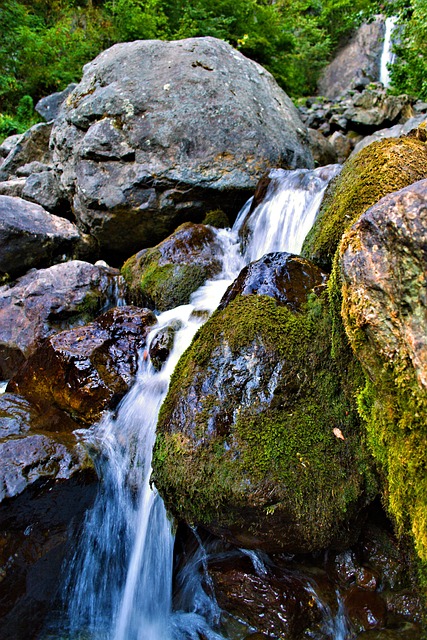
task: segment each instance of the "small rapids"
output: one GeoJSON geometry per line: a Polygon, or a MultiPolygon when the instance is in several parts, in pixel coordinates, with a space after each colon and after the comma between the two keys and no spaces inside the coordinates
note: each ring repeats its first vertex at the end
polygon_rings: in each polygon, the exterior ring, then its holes
{"type": "MultiPolygon", "coordinates": [[[[68,564],[63,592],[64,610],[42,635],[42,639],[97,640],[217,640],[223,638],[243,638],[252,630],[235,628],[231,633],[220,627],[221,612],[216,601],[213,585],[207,573],[208,554],[199,538],[197,551],[180,569],[175,579],[178,594],[173,603],[173,574],[174,524],[169,520],[162,500],[150,481],[152,454],[158,413],[167,391],[170,378],[180,357],[207,316],[216,309],[225,291],[246,264],[272,251],[300,252],[305,236],[313,223],[327,184],[340,170],[339,164],[313,170],[273,171],[265,200],[249,215],[251,201],[242,209],[232,230],[217,230],[222,250],[223,267],[220,276],[205,283],[191,298],[191,303],[161,314],[148,339],[152,341],[157,333],[173,323],[181,327],[176,333],[172,352],[161,371],[156,371],[148,359],[141,356],[137,381],[116,410],[81,436],[94,459],[101,482],[101,487],[93,508],[87,514],[74,555],[68,564]],[[243,254],[239,234],[245,238],[243,254]]],[[[347,637],[344,623],[325,608],[325,638],[343,640],[347,637]]],[[[243,549],[240,553],[249,556],[257,572],[266,571],[263,558],[243,549]]]]}

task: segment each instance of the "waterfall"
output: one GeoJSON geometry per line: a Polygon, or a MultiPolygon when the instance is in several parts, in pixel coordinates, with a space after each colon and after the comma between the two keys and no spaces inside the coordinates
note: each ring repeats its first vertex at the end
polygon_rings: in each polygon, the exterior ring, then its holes
{"type": "Polygon", "coordinates": [[[388,65],[392,65],[395,59],[395,55],[392,51],[392,35],[396,27],[397,17],[388,17],[385,21],[385,31],[383,47],[380,62],[380,82],[386,87],[388,87],[390,83],[390,75],[388,65]]]}
{"type": "MultiPolygon", "coordinates": [[[[313,223],[323,194],[329,181],[340,169],[339,164],[313,170],[273,171],[264,202],[249,215],[250,202],[244,207],[232,229],[216,231],[222,250],[223,270],[218,278],[206,282],[191,298],[191,303],[161,314],[148,339],[152,340],[159,331],[178,321],[181,328],[176,332],[173,350],[161,371],[155,371],[148,358],[141,357],[137,381],[115,412],[81,435],[94,458],[101,481],[101,488],[93,509],[87,513],[80,540],[70,566],[64,589],[67,622],[61,621],[61,638],[103,640],[179,640],[203,637],[209,640],[217,640],[223,637],[213,628],[218,614],[216,603],[204,594],[201,585],[188,586],[179,606],[181,611],[172,611],[172,570],[174,537],[173,524],[168,518],[163,503],[154,486],[150,484],[152,451],[158,412],[166,394],[170,377],[181,355],[202,323],[200,312],[213,313],[226,289],[246,263],[272,251],[299,252],[306,233],[313,223]],[[240,236],[245,227],[245,248],[242,256],[240,236]]],[[[261,572],[262,562],[252,553],[251,557],[261,572]]],[[[196,560],[203,567],[206,563],[202,553],[196,560]]],[[[59,637],[47,634],[45,638],[59,637]]]]}

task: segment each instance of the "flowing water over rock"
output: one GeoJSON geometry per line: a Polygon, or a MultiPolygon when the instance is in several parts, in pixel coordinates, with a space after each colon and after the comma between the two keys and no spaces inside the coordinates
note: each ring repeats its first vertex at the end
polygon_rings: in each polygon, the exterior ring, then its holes
{"type": "MultiPolygon", "coordinates": [[[[217,279],[209,281],[192,296],[191,303],[161,314],[148,340],[153,341],[158,333],[171,325],[182,327],[175,332],[171,354],[161,370],[156,372],[147,356],[149,349],[142,354],[137,382],[122,402],[115,414],[107,417],[84,438],[93,455],[103,484],[93,510],[88,512],[79,543],[70,565],[64,592],[66,616],[50,630],[42,637],[102,640],[165,640],[241,638],[251,631],[220,634],[216,628],[220,615],[211,583],[207,581],[208,596],[201,583],[200,566],[206,572],[208,557],[200,542],[198,553],[182,569],[176,581],[182,584],[173,612],[172,597],[174,526],[168,519],[163,503],[154,486],[150,484],[152,451],[158,412],[167,391],[170,377],[181,355],[204,320],[218,305],[224,292],[246,263],[272,251],[300,251],[305,235],[312,225],[327,183],[341,168],[336,165],[314,170],[274,171],[264,202],[247,219],[248,204],[240,214],[233,229],[217,231],[223,254],[223,270],[217,279]],[[245,252],[241,255],[238,234],[245,223],[248,228],[245,252]]],[[[326,622],[331,628],[324,637],[344,638],[345,628],[340,611],[337,619],[322,605],[326,622]]],[[[255,571],[263,571],[262,561],[250,552],[255,571]]]]}
{"type": "Polygon", "coordinates": [[[388,87],[390,83],[390,74],[388,66],[394,63],[395,55],[392,50],[393,41],[392,37],[396,27],[397,19],[396,17],[388,17],[385,21],[385,31],[383,47],[380,63],[380,77],[379,79],[385,87],[388,87]]]}

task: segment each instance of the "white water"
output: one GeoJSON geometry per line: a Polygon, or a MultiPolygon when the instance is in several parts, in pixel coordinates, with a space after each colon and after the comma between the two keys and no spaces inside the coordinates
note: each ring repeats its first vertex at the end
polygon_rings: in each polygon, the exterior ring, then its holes
{"type": "Polygon", "coordinates": [[[392,50],[392,36],[396,26],[397,18],[395,17],[390,17],[385,19],[385,33],[382,53],[380,63],[380,82],[386,87],[388,87],[390,83],[390,78],[389,65],[393,64],[395,59],[395,55],[392,50]]]}
{"type": "MultiPolygon", "coordinates": [[[[299,252],[306,234],[312,225],[324,191],[330,178],[337,174],[341,167],[335,165],[314,170],[274,171],[265,201],[248,217],[249,203],[241,212],[232,230],[217,231],[223,252],[223,270],[219,278],[209,281],[192,296],[191,303],[159,315],[158,323],[149,336],[150,342],[159,330],[178,320],[182,328],[176,334],[172,353],[160,372],[156,372],[148,360],[142,358],[136,383],[122,402],[116,416],[110,415],[84,435],[88,448],[93,449],[102,487],[93,509],[87,515],[79,545],[72,562],[65,590],[65,601],[68,608],[67,636],[62,626],[61,637],[97,640],[167,640],[199,639],[201,634],[208,640],[217,640],[223,637],[214,629],[219,613],[214,597],[207,597],[200,584],[192,583],[189,577],[179,606],[181,611],[172,612],[173,525],[168,519],[163,503],[155,488],[150,485],[152,451],[158,412],[167,391],[170,377],[181,355],[202,323],[199,312],[213,313],[225,291],[246,263],[273,251],[299,252]],[[247,242],[243,257],[240,252],[238,233],[245,226],[247,242]]],[[[259,571],[263,570],[262,563],[252,552],[248,552],[259,571]]],[[[336,639],[345,637],[337,634],[336,639]]]]}

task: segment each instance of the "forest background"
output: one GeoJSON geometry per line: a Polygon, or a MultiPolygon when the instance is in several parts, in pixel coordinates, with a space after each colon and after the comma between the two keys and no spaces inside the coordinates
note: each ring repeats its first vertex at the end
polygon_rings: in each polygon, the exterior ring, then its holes
{"type": "Polygon", "coordinates": [[[39,120],[33,106],[41,97],[63,89],[71,82],[80,80],[83,65],[114,43],[139,39],[154,39],[171,40],[197,36],[213,36],[227,41],[248,57],[257,61],[270,71],[284,90],[294,99],[315,94],[319,74],[335,52],[364,20],[370,20],[378,13],[398,16],[399,41],[395,46],[397,61],[391,69],[391,92],[407,93],[427,101],[427,0],[390,0],[386,5],[377,0],[191,0],[46,0],[0,0],[0,140],[11,134],[22,132],[39,120]]]}

